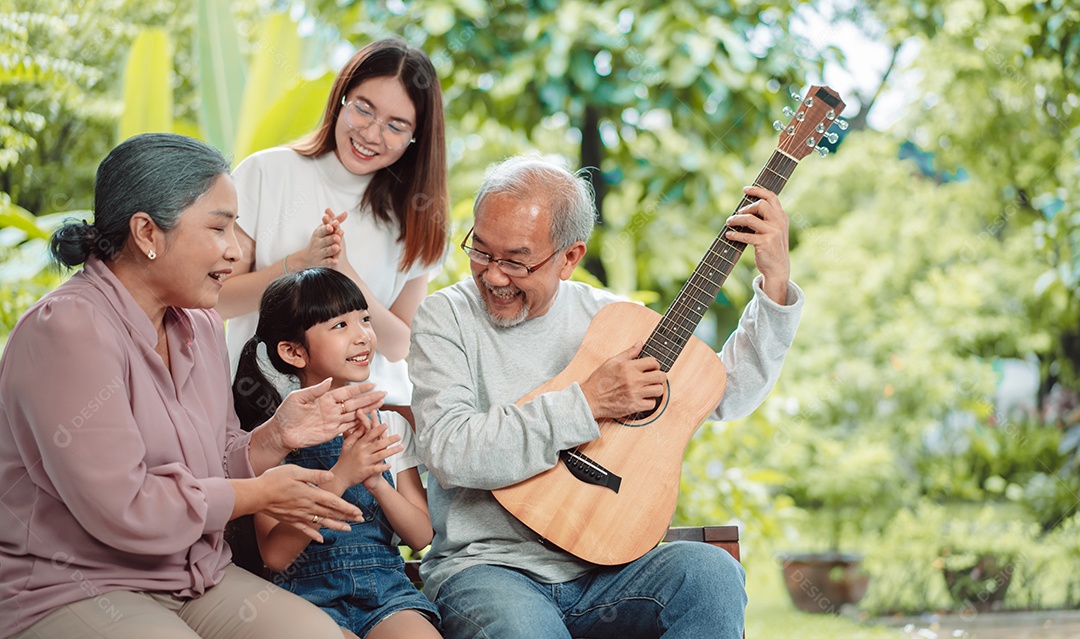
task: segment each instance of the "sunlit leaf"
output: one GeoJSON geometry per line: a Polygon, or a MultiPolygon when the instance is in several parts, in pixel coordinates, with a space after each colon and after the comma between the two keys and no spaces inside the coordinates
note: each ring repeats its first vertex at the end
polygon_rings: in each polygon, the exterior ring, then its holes
{"type": "Polygon", "coordinates": [[[200,120],[209,143],[226,153],[234,151],[237,136],[239,109],[245,85],[244,61],[240,54],[237,25],[232,15],[230,3],[213,0],[197,0],[198,29],[197,33],[199,72],[199,80],[201,84],[200,120]]]}
{"type": "Polygon", "coordinates": [[[171,132],[173,127],[173,85],[171,40],[163,29],[151,28],[141,32],[133,42],[125,70],[123,87],[124,105],[123,114],[120,119],[118,135],[121,141],[135,135],[148,132],[171,132]]]}
{"type": "Polygon", "coordinates": [[[423,27],[430,33],[437,36],[444,34],[453,27],[455,18],[453,8],[448,6],[437,6],[429,8],[425,13],[423,20],[423,27]]]}
{"type": "Polygon", "coordinates": [[[257,38],[258,46],[250,66],[241,104],[234,154],[238,157],[245,157],[254,151],[251,144],[259,129],[263,115],[288,88],[300,80],[302,43],[294,24],[286,13],[275,13],[265,19],[259,29],[257,38]]]}
{"type": "Polygon", "coordinates": [[[35,218],[30,212],[12,203],[6,194],[0,193],[0,228],[11,227],[17,228],[24,232],[28,238],[49,239],[49,232],[39,227],[35,218]]]}
{"type": "Polygon", "coordinates": [[[303,80],[287,91],[271,104],[263,113],[244,155],[237,154],[235,158],[236,164],[251,153],[264,149],[295,141],[314,130],[317,125],[325,107],[326,99],[336,74],[328,73],[315,80],[303,80]]]}

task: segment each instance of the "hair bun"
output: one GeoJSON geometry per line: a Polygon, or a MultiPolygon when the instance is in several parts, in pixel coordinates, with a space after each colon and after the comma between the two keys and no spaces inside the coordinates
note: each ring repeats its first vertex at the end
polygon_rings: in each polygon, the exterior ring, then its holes
{"type": "Polygon", "coordinates": [[[74,267],[84,263],[89,256],[95,243],[100,235],[97,228],[84,220],[72,220],[64,222],[53,234],[50,240],[50,251],[56,260],[65,266],[74,267]]]}

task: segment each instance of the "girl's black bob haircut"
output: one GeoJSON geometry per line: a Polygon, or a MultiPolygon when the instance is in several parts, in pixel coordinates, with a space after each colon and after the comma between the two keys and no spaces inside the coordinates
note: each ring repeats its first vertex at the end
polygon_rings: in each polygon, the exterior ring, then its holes
{"type": "Polygon", "coordinates": [[[276,345],[277,341],[285,340],[303,342],[300,334],[315,325],[353,311],[368,309],[366,299],[357,285],[347,276],[335,270],[323,267],[313,267],[286,274],[274,280],[264,291],[260,305],[260,318],[256,333],[264,342],[276,345]],[[287,323],[292,330],[284,328],[287,323]]]}

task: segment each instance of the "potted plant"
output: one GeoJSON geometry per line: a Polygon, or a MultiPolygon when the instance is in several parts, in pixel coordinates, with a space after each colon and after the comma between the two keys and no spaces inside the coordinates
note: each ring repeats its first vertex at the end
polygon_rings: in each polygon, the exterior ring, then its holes
{"type": "Polygon", "coordinates": [[[997,610],[1002,606],[1012,579],[1017,560],[1022,554],[1024,545],[1036,537],[1038,524],[999,520],[988,506],[980,510],[976,518],[968,521],[952,521],[944,530],[937,565],[941,571],[948,591],[954,602],[960,607],[977,611],[997,610]]]}
{"type": "Polygon", "coordinates": [[[780,555],[785,583],[794,605],[802,611],[836,613],[844,606],[857,603],[865,593],[869,583],[869,576],[860,569],[862,556],[844,545],[848,540],[884,525],[903,502],[904,487],[893,450],[881,442],[845,442],[833,440],[823,440],[807,445],[806,466],[788,471],[792,479],[787,492],[808,515],[807,521],[814,523],[805,536],[825,541],[828,550],[821,552],[784,553],[780,555]]]}

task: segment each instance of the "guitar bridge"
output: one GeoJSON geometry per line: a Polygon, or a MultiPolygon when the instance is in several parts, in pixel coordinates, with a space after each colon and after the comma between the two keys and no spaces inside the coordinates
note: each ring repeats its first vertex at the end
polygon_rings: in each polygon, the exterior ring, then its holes
{"type": "Polygon", "coordinates": [[[583,482],[608,488],[618,494],[622,479],[577,450],[562,450],[560,454],[560,458],[574,477],[583,482]]]}

